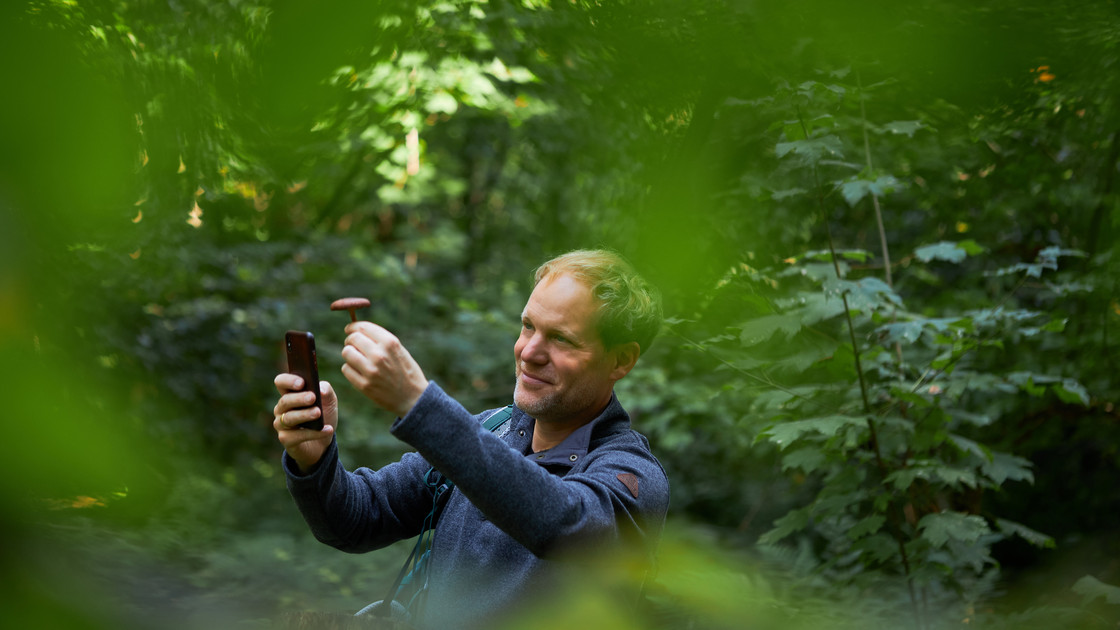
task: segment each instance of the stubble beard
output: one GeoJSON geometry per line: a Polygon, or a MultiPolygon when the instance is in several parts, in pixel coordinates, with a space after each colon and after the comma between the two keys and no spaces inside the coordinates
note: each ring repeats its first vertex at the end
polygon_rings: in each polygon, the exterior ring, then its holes
{"type": "Polygon", "coordinates": [[[591,392],[578,388],[567,390],[556,390],[554,385],[547,385],[548,390],[541,392],[531,392],[523,384],[518,373],[514,394],[514,401],[517,407],[538,421],[549,423],[561,423],[570,421],[574,417],[581,415],[595,403],[591,392]]]}
{"type": "Polygon", "coordinates": [[[550,410],[555,410],[559,404],[561,397],[558,391],[536,393],[528,392],[522,382],[518,373],[514,394],[514,401],[517,407],[535,419],[542,419],[541,416],[550,416],[550,410]]]}

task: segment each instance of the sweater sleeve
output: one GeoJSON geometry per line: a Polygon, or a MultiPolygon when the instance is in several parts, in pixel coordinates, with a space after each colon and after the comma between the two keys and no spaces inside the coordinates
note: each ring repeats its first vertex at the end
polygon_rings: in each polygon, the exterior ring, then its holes
{"type": "Polygon", "coordinates": [[[566,476],[556,476],[509,447],[500,438],[482,429],[476,418],[432,382],[409,414],[393,424],[394,435],[412,446],[445,475],[492,522],[539,557],[577,545],[613,543],[622,538],[648,551],[654,546],[662,528],[668,505],[668,480],[662,468],[639,435],[629,432],[584,456],[588,459],[566,476]]]}
{"type": "Polygon", "coordinates": [[[359,553],[384,547],[397,541],[417,535],[432,504],[432,493],[422,480],[430,465],[417,453],[406,453],[401,460],[376,470],[361,467],[352,472],[346,471],[340,460],[336,441],[332,441],[316,469],[303,476],[286,453],[282,457],[288,488],[301,514],[318,540],[346,552],[359,553]]]}

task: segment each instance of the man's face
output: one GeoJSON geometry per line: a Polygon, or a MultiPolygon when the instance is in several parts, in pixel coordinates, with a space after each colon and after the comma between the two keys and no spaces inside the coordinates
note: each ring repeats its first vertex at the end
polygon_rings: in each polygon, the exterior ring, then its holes
{"type": "Polygon", "coordinates": [[[596,305],[589,287],[567,275],[560,275],[541,281],[533,291],[523,312],[521,334],[514,346],[517,378],[514,400],[518,407],[539,421],[580,425],[594,418],[609,402],[614,382],[627,372],[619,370],[614,354],[605,349],[596,328],[596,305]]]}

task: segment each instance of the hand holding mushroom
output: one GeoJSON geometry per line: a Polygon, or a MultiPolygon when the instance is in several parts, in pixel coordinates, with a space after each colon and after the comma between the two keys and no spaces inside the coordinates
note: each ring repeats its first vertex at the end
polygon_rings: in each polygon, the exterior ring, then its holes
{"type": "Polygon", "coordinates": [[[367,321],[356,321],[346,327],[347,335],[342,353],[345,363],[342,368],[342,372],[352,385],[377,404],[401,417],[407,415],[429,384],[420,367],[397,337],[384,328],[367,321]]]}

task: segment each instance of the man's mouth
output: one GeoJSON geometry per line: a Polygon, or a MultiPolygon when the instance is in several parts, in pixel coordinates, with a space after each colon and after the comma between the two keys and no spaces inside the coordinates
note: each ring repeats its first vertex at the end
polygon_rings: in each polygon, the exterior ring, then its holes
{"type": "Polygon", "coordinates": [[[519,376],[522,382],[529,385],[545,385],[550,384],[550,381],[540,376],[531,373],[521,369],[519,376]]]}

